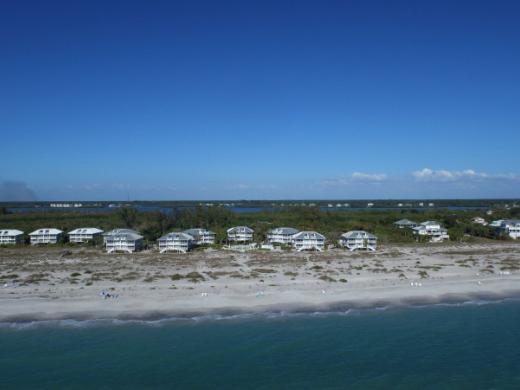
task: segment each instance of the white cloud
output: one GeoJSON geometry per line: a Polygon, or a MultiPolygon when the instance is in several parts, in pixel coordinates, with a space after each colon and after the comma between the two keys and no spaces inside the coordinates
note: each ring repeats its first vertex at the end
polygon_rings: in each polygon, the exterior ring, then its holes
{"type": "Polygon", "coordinates": [[[353,172],[350,176],[346,176],[326,179],[318,183],[322,186],[331,187],[335,187],[348,186],[354,183],[379,183],[386,180],[389,177],[385,174],[379,173],[375,174],[358,172],[353,172]]]}
{"type": "Polygon", "coordinates": [[[357,172],[353,172],[351,176],[352,180],[361,181],[366,181],[379,182],[383,181],[387,179],[387,175],[379,173],[375,174],[357,172]]]}
{"type": "Polygon", "coordinates": [[[412,172],[412,174],[417,180],[426,181],[443,181],[472,180],[495,179],[517,179],[519,175],[513,174],[490,174],[469,169],[459,171],[453,170],[435,170],[428,168],[424,168],[424,169],[412,172]]]}

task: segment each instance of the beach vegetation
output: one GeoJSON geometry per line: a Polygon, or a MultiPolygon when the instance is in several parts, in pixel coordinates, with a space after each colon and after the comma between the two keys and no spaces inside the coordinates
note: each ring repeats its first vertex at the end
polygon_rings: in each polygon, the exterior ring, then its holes
{"type": "Polygon", "coordinates": [[[257,268],[253,269],[253,272],[258,273],[276,273],[276,270],[272,269],[260,268],[257,268]]]}
{"type": "Polygon", "coordinates": [[[327,275],[320,275],[319,278],[320,280],[328,282],[337,282],[337,280],[327,275]]]}
{"type": "Polygon", "coordinates": [[[195,283],[205,281],[205,279],[203,275],[197,272],[194,271],[189,273],[184,276],[191,282],[195,283]]]}
{"type": "Polygon", "coordinates": [[[26,284],[38,284],[41,282],[45,281],[49,281],[48,276],[50,276],[46,273],[33,273],[35,274],[31,274],[23,279],[23,283],[26,284]]]}
{"type": "Polygon", "coordinates": [[[503,271],[515,271],[520,270],[520,258],[509,257],[500,261],[500,270],[503,271]]]}
{"type": "Polygon", "coordinates": [[[20,275],[16,274],[13,273],[11,274],[0,275],[0,279],[18,279],[20,275]]]}

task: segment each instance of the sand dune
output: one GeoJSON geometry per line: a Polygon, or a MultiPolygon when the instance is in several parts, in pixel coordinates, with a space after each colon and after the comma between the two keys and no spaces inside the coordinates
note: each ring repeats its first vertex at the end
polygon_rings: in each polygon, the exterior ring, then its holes
{"type": "Polygon", "coordinates": [[[0,248],[0,321],[27,321],[36,319],[139,318],[159,318],[174,315],[190,316],[207,313],[221,314],[268,311],[346,310],[350,308],[397,305],[426,304],[486,299],[498,299],[520,295],[520,244],[508,243],[388,246],[375,253],[352,253],[341,250],[331,250],[323,253],[265,252],[235,253],[227,251],[197,251],[187,255],[148,253],[108,255],[96,249],[74,248],[0,248]],[[103,291],[114,297],[105,298],[99,294],[103,291]]]}

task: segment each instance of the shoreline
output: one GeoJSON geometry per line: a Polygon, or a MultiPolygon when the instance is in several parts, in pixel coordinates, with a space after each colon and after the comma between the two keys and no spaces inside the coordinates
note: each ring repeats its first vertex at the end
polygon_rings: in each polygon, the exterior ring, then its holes
{"type": "Polygon", "coordinates": [[[501,245],[493,244],[398,247],[393,245],[374,253],[356,253],[341,251],[330,251],[322,253],[232,253],[228,251],[207,251],[184,256],[172,254],[106,255],[94,250],[77,249],[65,255],[57,249],[39,248],[24,250],[0,250],[0,323],[25,323],[35,321],[84,320],[152,320],[219,316],[226,317],[254,315],[266,313],[321,313],[387,307],[422,306],[440,304],[456,304],[475,301],[493,301],[520,297],[520,244],[510,243],[501,245]],[[101,291],[113,297],[104,299],[101,291]]]}
{"type": "Polygon", "coordinates": [[[517,289],[468,291],[464,292],[450,292],[437,295],[426,295],[419,293],[405,295],[401,291],[393,297],[382,297],[378,294],[372,298],[363,298],[344,300],[336,300],[330,296],[318,303],[300,302],[283,302],[264,304],[260,302],[254,305],[244,306],[225,306],[221,307],[208,305],[189,308],[173,308],[137,310],[125,308],[136,302],[125,302],[124,307],[114,306],[109,309],[87,310],[78,307],[74,310],[64,311],[57,310],[56,306],[65,306],[69,303],[77,304],[77,301],[69,302],[65,299],[59,302],[40,301],[32,299],[23,303],[16,298],[13,303],[36,304],[38,310],[30,312],[19,312],[15,310],[9,314],[9,309],[2,305],[3,310],[0,316],[0,324],[19,324],[67,321],[119,321],[128,322],[137,321],[150,322],[170,320],[230,319],[253,316],[276,315],[342,314],[355,310],[363,311],[368,310],[412,308],[445,305],[484,304],[520,299],[520,277],[517,289]]]}

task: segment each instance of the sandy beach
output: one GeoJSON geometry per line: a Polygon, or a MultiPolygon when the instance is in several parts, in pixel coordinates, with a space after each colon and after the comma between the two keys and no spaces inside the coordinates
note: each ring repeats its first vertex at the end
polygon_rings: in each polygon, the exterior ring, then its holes
{"type": "Polygon", "coordinates": [[[221,314],[251,313],[265,311],[331,311],[380,306],[463,302],[473,300],[489,300],[520,296],[520,244],[512,242],[497,243],[386,246],[374,253],[351,252],[335,249],[319,253],[273,252],[254,252],[240,253],[222,250],[197,251],[187,254],[162,254],[147,252],[132,254],[105,254],[99,249],[59,247],[0,248],[0,322],[63,319],[130,319],[221,314]]]}

